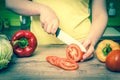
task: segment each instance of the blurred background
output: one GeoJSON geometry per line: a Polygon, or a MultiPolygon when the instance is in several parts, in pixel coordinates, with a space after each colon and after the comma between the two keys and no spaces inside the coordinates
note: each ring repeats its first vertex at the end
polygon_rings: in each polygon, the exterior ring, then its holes
{"type": "MultiPolygon", "coordinates": [[[[12,12],[6,9],[5,4],[5,0],[0,0],[0,33],[2,34],[6,34],[8,36],[9,40],[13,34],[18,30],[23,29],[29,29],[30,25],[30,17],[28,16],[22,16],[12,12]]],[[[100,39],[103,39],[108,38],[108,37],[112,39],[116,39],[120,40],[120,6],[119,8],[120,4],[120,0],[107,0],[107,9],[109,18],[108,21],[107,28],[102,38],[100,39]]],[[[89,11],[91,10],[89,7],[89,11]]],[[[91,20],[91,15],[90,18],[91,20]]]]}

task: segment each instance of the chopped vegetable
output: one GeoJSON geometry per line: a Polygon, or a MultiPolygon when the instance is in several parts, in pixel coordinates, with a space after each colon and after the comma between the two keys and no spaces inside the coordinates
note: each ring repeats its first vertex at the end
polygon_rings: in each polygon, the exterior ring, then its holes
{"type": "Polygon", "coordinates": [[[76,44],[71,44],[67,46],[66,51],[66,55],[68,59],[71,59],[77,62],[81,61],[83,57],[83,53],[84,54],[81,50],[79,46],[76,44]]]}
{"type": "Polygon", "coordinates": [[[76,62],[70,59],[65,58],[61,58],[59,64],[60,67],[66,70],[74,70],[78,69],[79,66],[78,65],[76,62]]]}
{"type": "Polygon", "coordinates": [[[56,56],[48,56],[47,55],[46,60],[53,65],[58,66],[59,64],[59,62],[60,58],[56,56]]]}
{"type": "Polygon", "coordinates": [[[74,61],[70,59],[57,57],[58,56],[50,56],[46,57],[46,59],[49,63],[53,65],[61,68],[67,70],[74,70],[78,68],[78,64],[74,61]]]}

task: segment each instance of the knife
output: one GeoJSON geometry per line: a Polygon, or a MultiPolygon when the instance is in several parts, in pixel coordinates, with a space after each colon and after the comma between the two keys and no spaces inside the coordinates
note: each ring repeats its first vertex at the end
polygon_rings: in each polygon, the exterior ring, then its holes
{"type": "Polygon", "coordinates": [[[69,45],[73,43],[77,44],[83,52],[86,52],[86,50],[84,46],[78,41],[76,40],[72,37],[59,28],[58,28],[56,32],[56,37],[62,41],[66,44],[69,45]]]}

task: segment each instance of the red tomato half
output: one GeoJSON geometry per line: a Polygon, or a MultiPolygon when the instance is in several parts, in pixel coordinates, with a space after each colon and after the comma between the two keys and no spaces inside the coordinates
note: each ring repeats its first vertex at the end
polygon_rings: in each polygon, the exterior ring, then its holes
{"type": "Polygon", "coordinates": [[[83,53],[80,48],[77,44],[71,44],[67,46],[66,51],[66,55],[68,59],[71,59],[77,62],[81,60],[82,60],[83,54],[83,53]]]}

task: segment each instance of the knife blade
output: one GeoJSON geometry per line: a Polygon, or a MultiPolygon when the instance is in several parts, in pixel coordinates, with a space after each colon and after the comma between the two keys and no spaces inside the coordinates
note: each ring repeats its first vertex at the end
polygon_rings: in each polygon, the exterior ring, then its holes
{"type": "Polygon", "coordinates": [[[76,40],[72,37],[59,28],[58,28],[56,32],[56,37],[62,41],[66,44],[69,45],[73,43],[77,44],[83,52],[86,52],[86,50],[84,46],[78,41],[76,40]]]}

